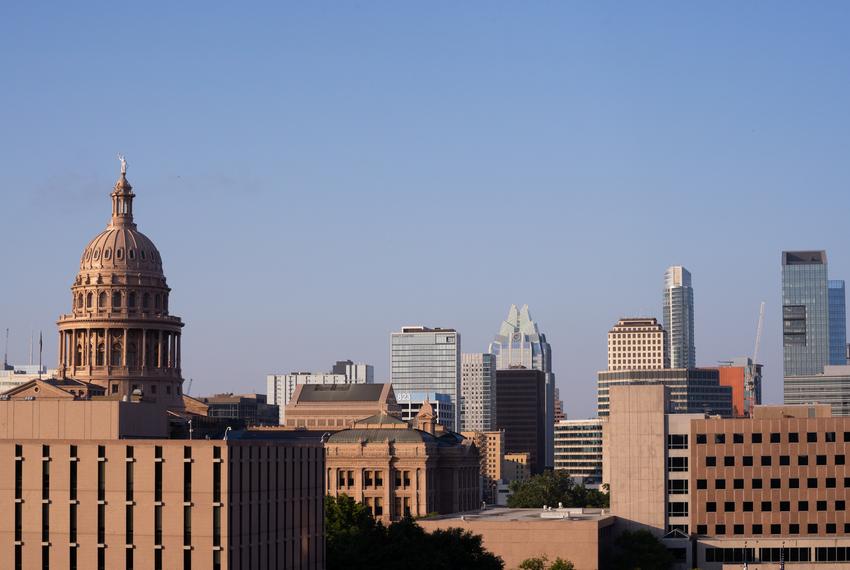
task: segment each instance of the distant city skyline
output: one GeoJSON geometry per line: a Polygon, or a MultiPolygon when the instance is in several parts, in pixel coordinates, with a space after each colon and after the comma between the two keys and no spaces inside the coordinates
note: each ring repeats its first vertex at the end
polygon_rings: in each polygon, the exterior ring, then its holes
{"type": "Polygon", "coordinates": [[[342,355],[374,364],[376,381],[389,379],[389,334],[407,323],[439,323],[459,330],[467,352],[485,352],[509,303],[528,303],[552,347],[552,367],[570,419],[591,417],[596,407],[596,371],[606,368],[606,333],[621,316],[661,317],[660,277],[672,263],[686,266],[697,282],[695,333],[698,366],[752,354],[760,302],[767,303],[760,360],[764,365],[764,402],[782,402],[782,335],[779,252],[787,250],[825,249],[835,278],[850,275],[845,219],[850,203],[846,150],[850,145],[850,46],[845,29],[850,10],[847,3],[689,6],[664,4],[404,5],[380,2],[368,5],[258,5],[249,19],[243,6],[169,6],[168,19],[134,6],[59,5],[47,14],[37,5],[17,4],[4,19],[0,53],[13,87],[2,92],[5,136],[0,140],[3,265],[0,332],[10,327],[9,361],[28,362],[30,329],[44,332],[44,365],[56,367],[56,315],[66,312],[81,250],[109,216],[108,195],[116,180],[118,151],[128,156],[140,229],[162,249],[174,313],[184,318],[182,375],[193,381],[192,394],[263,391],[267,373],[322,369],[342,355]],[[824,206],[803,217],[800,203],[824,206]]]}

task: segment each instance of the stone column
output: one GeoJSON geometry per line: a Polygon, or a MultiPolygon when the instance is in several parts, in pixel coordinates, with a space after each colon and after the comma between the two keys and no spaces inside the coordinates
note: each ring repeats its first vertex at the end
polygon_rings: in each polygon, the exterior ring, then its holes
{"type": "Polygon", "coordinates": [[[123,332],[122,355],[122,364],[124,367],[128,367],[127,358],[127,351],[128,333],[128,329],[124,327],[123,332]]]}
{"type": "Polygon", "coordinates": [[[156,366],[158,369],[162,367],[162,330],[158,330],[157,348],[158,346],[157,353],[157,361],[156,366]]]}
{"type": "Polygon", "coordinates": [[[142,328],[141,331],[141,369],[143,370],[147,368],[147,346],[146,342],[147,338],[147,329],[142,328]]]}

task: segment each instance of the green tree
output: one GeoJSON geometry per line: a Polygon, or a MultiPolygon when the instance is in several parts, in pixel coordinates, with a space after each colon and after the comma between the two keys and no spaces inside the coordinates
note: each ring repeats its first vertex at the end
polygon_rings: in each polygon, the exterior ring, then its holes
{"type": "Polygon", "coordinates": [[[581,485],[576,484],[565,472],[557,470],[550,470],[534,476],[525,481],[515,481],[511,483],[510,488],[512,493],[508,500],[508,506],[514,508],[541,508],[545,505],[555,507],[560,503],[569,508],[584,507],[605,508],[609,506],[608,495],[594,489],[589,489],[581,485]]]}
{"type": "Polygon", "coordinates": [[[481,536],[459,528],[451,528],[428,533],[409,516],[386,527],[375,521],[367,508],[346,495],[341,495],[337,498],[326,496],[325,513],[326,519],[327,569],[332,570],[342,569],[351,570],[381,569],[386,570],[450,570],[457,569],[480,570],[503,570],[503,560],[484,549],[481,536]]]}
{"type": "Polygon", "coordinates": [[[612,570],[665,570],[669,569],[674,560],[672,555],[662,543],[651,533],[645,530],[632,531],[625,531],[615,540],[616,550],[611,565],[612,570]]]}
{"type": "Polygon", "coordinates": [[[548,559],[545,555],[540,557],[534,557],[523,560],[520,564],[519,567],[520,570],[545,570],[548,559]]]}
{"type": "Polygon", "coordinates": [[[558,557],[552,564],[549,568],[549,570],[575,570],[575,565],[571,561],[562,559],[563,558],[558,557]]]}

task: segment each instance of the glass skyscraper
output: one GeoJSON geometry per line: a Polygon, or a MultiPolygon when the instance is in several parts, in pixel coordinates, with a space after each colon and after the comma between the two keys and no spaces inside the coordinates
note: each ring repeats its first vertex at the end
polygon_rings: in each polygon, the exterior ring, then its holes
{"type": "Polygon", "coordinates": [[[670,266],[665,273],[665,282],[663,296],[663,326],[667,333],[668,348],[667,353],[671,368],[696,368],[694,333],[694,296],[690,272],[682,266],[670,266]]]}
{"type": "Polygon", "coordinates": [[[841,280],[828,280],[829,333],[829,365],[847,365],[846,311],[845,282],[841,280]]]}
{"type": "Polygon", "coordinates": [[[461,384],[461,357],[460,334],[453,329],[431,328],[420,326],[402,327],[401,332],[394,332],[391,336],[391,382],[398,401],[404,398],[403,393],[422,392],[434,392],[449,395],[453,410],[453,417],[450,425],[442,424],[448,429],[458,431],[460,424],[459,419],[461,384]]]}
{"type": "Polygon", "coordinates": [[[544,372],[544,405],[546,413],[544,427],[545,447],[546,453],[544,465],[548,467],[554,467],[554,400],[555,376],[552,370],[551,349],[544,333],[540,333],[537,324],[531,319],[528,304],[519,309],[513,304],[506,320],[502,322],[498,333],[489,347],[489,352],[495,355],[497,370],[504,370],[522,368],[538,370],[544,372]]]}
{"type": "Polygon", "coordinates": [[[825,251],[782,252],[782,301],[783,323],[784,377],[807,376],[824,373],[824,365],[829,364],[830,350],[830,329],[827,259],[825,251]]]}

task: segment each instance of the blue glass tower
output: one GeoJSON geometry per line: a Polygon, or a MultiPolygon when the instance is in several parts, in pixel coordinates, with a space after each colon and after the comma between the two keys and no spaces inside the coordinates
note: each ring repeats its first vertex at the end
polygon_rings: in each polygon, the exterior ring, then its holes
{"type": "Polygon", "coordinates": [[[829,364],[830,341],[829,336],[829,304],[827,268],[827,259],[825,251],[782,252],[782,301],[783,323],[784,371],[785,378],[823,373],[825,365],[829,364]]]}
{"type": "Polygon", "coordinates": [[[829,319],[829,364],[834,365],[847,365],[846,350],[846,314],[845,291],[845,282],[842,280],[828,280],[828,287],[829,319]]]}

